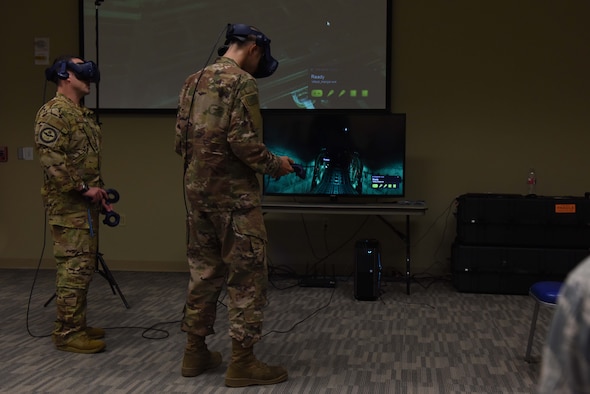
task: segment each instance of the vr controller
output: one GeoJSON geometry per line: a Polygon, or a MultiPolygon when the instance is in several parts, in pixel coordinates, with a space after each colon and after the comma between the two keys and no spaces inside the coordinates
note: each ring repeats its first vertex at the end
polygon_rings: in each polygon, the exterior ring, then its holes
{"type": "MultiPolygon", "coordinates": [[[[103,221],[104,224],[112,227],[116,227],[120,222],[120,215],[114,211],[107,211],[103,209],[101,213],[105,215],[105,219],[103,221]]],[[[120,196],[118,192],[114,189],[106,189],[108,197],[106,201],[109,204],[113,204],[119,201],[120,196]]]]}
{"type": "Polygon", "coordinates": [[[294,172],[299,178],[304,179],[306,178],[306,172],[302,165],[300,164],[291,164],[291,165],[294,170],[294,172]]]}

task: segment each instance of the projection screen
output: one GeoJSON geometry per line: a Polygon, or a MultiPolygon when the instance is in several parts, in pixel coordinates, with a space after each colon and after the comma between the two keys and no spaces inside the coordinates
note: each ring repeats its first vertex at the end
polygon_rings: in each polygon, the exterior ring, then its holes
{"type": "MultiPolygon", "coordinates": [[[[84,58],[98,62],[101,73],[97,106],[104,110],[175,110],[181,85],[187,76],[215,60],[217,56],[217,48],[223,45],[227,23],[243,23],[255,26],[270,37],[272,54],[280,63],[276,73],[270,77],[258,80],[262,109],[389,109],[390,75],[391,0],[254,0],[249,2],[224,0],[108,0],[104,1],[80,0],[81,53],[84,58]]],[[[96,109],[97,97],[93,94],[86,98],[86,106],[96,109]]]]}

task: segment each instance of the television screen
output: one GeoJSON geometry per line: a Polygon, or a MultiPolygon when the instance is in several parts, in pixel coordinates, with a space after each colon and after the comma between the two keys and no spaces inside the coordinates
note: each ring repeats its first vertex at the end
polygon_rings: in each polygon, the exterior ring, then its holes
{"type": "Polygon", "coordinates": [[[370,197],[377,200],[388,197],[403,197],[405,192],[405,114],[393,114],[385,112],[341,111],[307,111],[263,110],[264,143],[274,154],[290,156],[301,168],[300,174],[290,174],[277,179],[265,175],[263,181],[263,193],[269,196],[289,196],[370,197]]]}
{"type": "MultiPolygon", "coordinates": [[[[272,54],[279,62],[279,67],[271,77],[259,79],[261,108],[286,109],[388,109],[391,29],[391,0],[257,0],[253,2],[240,2],[233,0],[145,0],[97,2],[93,0],[80,0],[81,18],[80,22],[82,55],[89,60],[98,61],[101,73],[99,107],[105,110],[176,110],[180,88],[186,77],[215,60],[218,48],[224,44],[226,24],[244,23],[256,26],[270,38],[272,54]]],[[[95,109],[97,97],[93,93],[86,98],[86,105],[95,109]]]]}

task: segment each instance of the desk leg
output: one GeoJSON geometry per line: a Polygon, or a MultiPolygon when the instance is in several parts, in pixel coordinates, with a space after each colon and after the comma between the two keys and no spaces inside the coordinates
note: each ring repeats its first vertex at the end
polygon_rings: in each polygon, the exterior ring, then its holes
{"type": "Polygon", "coordinates": [[[411,265],[410,260],[410,244],[411,246],[410,237],[410,215],[406,215],[405,234],[397,230],[391,223],[386,220],[380,215],[376,216],[382,221],[393,231],[405,242],[406,250],[406,270],[404,278],[405,278],[407,290],[407,294],[410,295],[410,286],[411,278],[410,269],[411,265]]]}
{"type": "Polygon", "coordinates": [[[405,236],[406,248],[406,279],[407,293],[409,296],[410,292],[411,275],[410,272],[411,267],[410,256],[410,219],[409,215],[406,215],[406,232],[405,236]]]}

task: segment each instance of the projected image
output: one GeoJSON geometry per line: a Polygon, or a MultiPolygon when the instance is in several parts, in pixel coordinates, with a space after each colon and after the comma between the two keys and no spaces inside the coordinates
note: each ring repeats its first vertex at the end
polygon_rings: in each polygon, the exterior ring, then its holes
{"type": "MultiPolygon", "coordinates": [[[[187,76],[215,61],[217,49],[225,40],[224,29],[228,23],[246,23],[259,27],[271,40],[272,55],[279,61],[279,67],[271,77],[258,80],[262,108],[277,109],[386,109],[389,85],[387,81],[388,13],[391,0],[371,0],[367,2],[356,0],[261,0],[254,3],[225,0],[154,0],[106,1],[97,8],[94,0],[80,0],[82,11],[83,57],[96,61],[98,48],[101,74],[99,107],[103,109],[176,109],[180,87],[187,76]],[[96,34],[98,24],[98,46],[96,34]]],[[[96,107],[96,96],[90,95],[85,103],[92,108],[96,107]]]]}
{"type": "Polygon", "coordinates": [[[264,177],[264,194],[269,195],[359,196],[392,197],[404,195],[405,129],[405,117],[401,115],[350,115],[340,114],[307,115],[297,111],[293,113],[278,113],[268,110],[264,114],[264,142],[273,153],[290,156],[302,169],[296,173],[276,179],[268,176],[264,177]]]}
{"type": "MultiPolygon", "coordinates": [[[[380,108],[379,103],[384,101],[384,85],[376,85],[369,79],[364,81],[350,80],[351,74],[344,72],[339,68],[312,68],[309,72],[309,80],[301,87],[288,91],[284,104],[279,104],[282,100],[277,100],[278,107],[292,107],[306,109],[327,109],[350,108],[380,108]]],[[[384,70],[373,70],[373,76],[380,75],[385,78],[384,70]]]]}

